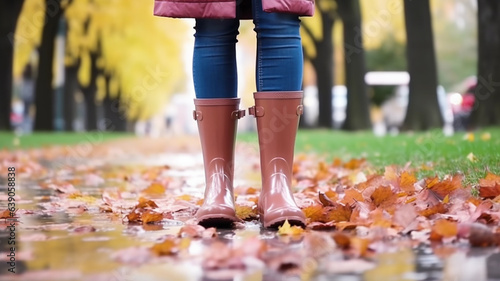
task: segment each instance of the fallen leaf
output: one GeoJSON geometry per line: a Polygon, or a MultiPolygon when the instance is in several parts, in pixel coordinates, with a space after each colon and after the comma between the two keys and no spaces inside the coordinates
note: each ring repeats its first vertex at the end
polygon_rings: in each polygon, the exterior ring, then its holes
{"type": "Polygon", "coordinates": [[[475,139],[475,135],[472,133],[466,133],[463,138],[465,140],[470,142],[474,142],[475,139]]]}
{"type": "Polygon", "coordinates": [[[302,210],[306,217],[311,222],[323,222],[324,220],[324,213],[323,206],[319,205],[310,205],[302,210]]]}
{"type": "MultiPolygon", "coordinates": [[[[160,256],[172,255],[176,255],[181,249],[180,244],[181,246],[181,240],[177,238],[170,237],[166,239],[163,242],[155,244],[151,247],[151,250],[155,255],[160,256]]],[[[188,241],[190,240],[185,240],[188,241]]]]}
{"type": "Polygon", "coordinates": [[[197,224],[188,224],[190,225],[186,225],[181,228],[178,233],[178,237],[183,237],[198,238],[202,237],[203,233],[206,229],[202,226],[197,224]]]}
{"type": "Polygon", "coordinates": [[[343,167],[347,169],[353,170],[358,169],[366,162],[364,158],[359,158],[361,159],[352,159],[349,161],[343,164],[343,167]]]}
{"type": "Polygon", "coordinates": [[[375,190],[370,197],[373,203],[377,206],[384,204],[382,203],[392,205],[397,198],[394,195],[393,191],[392,191],[390,186],[381,186],[375,189],[375,190]]]}
{"type": "Polygon", "coordinates": [[[318,196],[319,198],[319,200],[323,206],[333,206],[335,203],[326,196],[326,194],[320,191],[318,196]]]}
{"type": "Polygon", "coordinates": [[[324,213],[325,221],[329,222],[330,221],[338,222],[345,221],[350,221],[351,216],[353,211],[351,207],[347,205],[344,205],[339,203],[335,203],[332,207],[325,207],[324,209],[324,213]]]}
{"type": "Polygon", "coordinates": [[[156,203],[154,201],[147,199],[143,197],[141,197],[138,199],[139,203],[138,203],[135,208],[148,208],[146,207],[152,208],[156,208],[158,207],[156,203]]]}
{"type": "Polygon", "coordinates": [[[348,236],[344,233],[340,232],[337,232],[332,235],[332,237],[333,239],[339,248],[344,249],[344,250],[349,248],[351,244],[351,240],[349,236],[348,236]]]}
{"type": "Polygon", "coordinates": [[[304,231],[304,229],[298,226],[291,226],[288,221],[286,219],[283,225],[278,227],[278,230],[277,235],[288,235],[292,236],[297,235],[301,235],[304,231]]]}
{"type": "Polygon", "coordinates": [[[434,224],[431,228],[430,240],[439,241],[441,241],[443,237],[444,238],[448,238],[452,237],[457,236],[458,232],[458,225],[456,222],[447,220],[445,219],[438,219],[440,220],[436,220],[434,224]]]}
{"type": "Polygon", "coordinates": [[[348,188],[350,189],[346,189],[344,193],[344,197],[341,201],[342,203],[351,205],[355,203],[356,202],[364,202],[365,200],[363,196],[357,189],[353,188],[348,188]]]}
{"type": "Polygon", "coordinates": [[[491,134],[488,132],[484,132],[486,133],[481,134],[480,139],[483,141],[489,141],[491,138],[491,134]]]}
{"type": "Polygon", "coordinates": [[[151,183],[148,187],[141,191],[142,193],[150,195],[157,195],[164,194],[166,190],[165,186],[157,182],[151,183]]]}
{"type": "Polygon", "coordinates": [[[500,176],[494,174],[490,172],[488,172],[485,177],[484,179],[480,179],[478,184],[479,196],[485,198],[494,198],[500,195],[500,176]]]}
{"type": "Polygon", "coordinates": [[[428,182],[426,179],[427,188],[431,190],[436,194],[437,194],[440,200],[443,200],[445,196],[450,194],[457,189],[462,188],[462,182],[463,176],[459,174],[456,174],[450,178],[439,181],[436,182],[435,178],[432,179],[428,182]]]}
{"type": "Polygon", "coordinates": [[[236,204],[235,208],[236,216],[239,218],[243,220],[247,220],[254,219],[258,217],[258,212],[256,206],[244,205],[240,204],[236,204]]]}
{"type": "Polygon", "coordinates": [[[448,211],[447,206],[441,203],[438,203],[438,204],[431,206],[419,211],[419,215],[423,216],[428,218],[429,217],[436,214],[441,213],[445,213],[448,211]]]}
{"type": "Polygon", "coordinates": [[[405,171],[401,174],[400,178],[399,183],[401,190],[407,192],[408,194],[412,194],[415,192],[415,188],[414,185],[417,181],[417,180],[414,174],[406,171],[405,171]]]}
{"type": "Polygon", "coordinates": [[[163,217],[163,215],[162,213],[158,213],[151,210],[146,210],[142,215],[142,223],[145,224],[158,222],[162,221],[163,217]]]}
{"type": "Polygon", "coordinates": [[[478,161],[477,157],[471,152],[465,157],[471,162],[473,162],[473,163],[478,161]]]}

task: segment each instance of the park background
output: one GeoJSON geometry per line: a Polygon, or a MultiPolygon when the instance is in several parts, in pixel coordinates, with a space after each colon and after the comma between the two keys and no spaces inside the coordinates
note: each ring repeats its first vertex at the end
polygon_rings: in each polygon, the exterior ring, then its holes
{"type": "MultiPolygon", "coordinates": [[[[364,0],[351,1],[317,0],[315,16],[301,19],[305,67],[304,78],[305,114],[301,121],[301,128],[321,128],[347,130],[372,130],[377,134],[444,128],[447,135],[459,130],[466,130],[499,124],[498,64],[499,42],[499,6],[495,1],[475,0],[434,1],[364,0]]],[[[43,0],[2,2],[1,110],[0,129],[12,129],[21,134],[39,131],[120,131],[153,136],[196,132],[195,122],[191,120],[192,100],[194,96],[191,74],[191,60],[194,37],[193,20],[153,17],[153,1],[43,0]]],[[[255,37],[252,21],[242,21],[237,47],[239,78],[238,92],[245,106],[251,106],[254,91],[255,37]]],[[[240,121],[240,130],[254,130],[254,125],[250,117],[240,121]]]]}

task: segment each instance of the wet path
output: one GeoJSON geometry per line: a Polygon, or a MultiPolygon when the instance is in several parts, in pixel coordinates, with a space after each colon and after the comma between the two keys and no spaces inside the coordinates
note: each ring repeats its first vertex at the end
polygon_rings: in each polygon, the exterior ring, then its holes
{"type": "MultiPolygon", "coordinates": [[[[133,154],[89,159],[68,163],[63,158],[36,160],[42,164],[39,172],[34,169],[17,178],[16,183],[19,188],[16,197],[19,220],[16,230],[16,274],[9,273],[6,254],[9,250],[6,241],[9,234],[6,221],[0,222],[1,252],[0,280],[229,280],[465,280],[500,280],[500,254],[497,248],[471,249],[467,246],[451,245],[416,244],[405,238],[381,241],[373,246],[379,248],[370,255],[348,255],[328,238],[330,233],[323,231],[309,231],[299,236],[280,236],[274,231],[262,229],[257,220],[250,220],[232,230],[219,230],[215,233],[191,229],[179,235],[183,226],[192,222],[197,200],[202,199],[204,174],[199,151],[183,151],[148,155],[133,154]],[[146,197],[156,202],[164,215],[160,222],[153,224],[130,223],[124,218],[137,203],[138,197],[146,197]],[[189,242],[170,255],[155,255],[151,248],[166,238],[179,239],[189,242]],[[145,191],[154,183],[159,183],[166,189],[159,192],[145,191]]],[[[255,146],[240,146],[237,158],[238,167],[235,172],[237,191],[259,186],[258,161],[255,146]]],[[[6,180],[2,179],[0,192],[2,197],[1,209],[6,209],[6,180]]],[[[237,202],[249,203],[252,196],[242,192],[237,202]]]]}

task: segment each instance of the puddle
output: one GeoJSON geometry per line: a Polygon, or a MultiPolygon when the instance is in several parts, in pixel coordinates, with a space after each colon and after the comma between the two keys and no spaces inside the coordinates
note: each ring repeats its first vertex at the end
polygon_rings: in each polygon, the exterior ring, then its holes
{"type": "MultiPolygon", "coordinates": [[[[19,190],[18,194],[23,200],[16,205],[20,210],[20,222],[17,228],[16,268],[17,272],[15,276],[7,274],[6,254],[8,247],[5,242],[9,234],[3,222],[0,233],[2,258],[0,280],[177,280],[232,280],[237,281],[278,280],[340,280],[345,281],[370,280],[500,280],[500,254],[497,249],[472,250],[467,248],[425,245],[400,247],[394,241],[392,251],[360,259],[345,260],[338,248],[330,254],[312,259],[307,240],[278,237],[275,231],[263,230],[258,222],[247,222],[244,229],[218,230],[216,240],[192,239],[188,250],[178,257],[151,258],[149,248],[166,237],[175,236],[184,224],[184,220],[193,219],[189,213],[174,219],[164,219],[161,224],[132,224],[124,223],[125,212],[119,214],[102,212],[95,200],[100,200],[104,190],[119,190],[125,199],[135,203],[134,192],[145,187],[150,177],[168,180],[167,194],[177,196],[183,194],[201,197],[204,177],[199,156],[166,154],[149,159],[133,159],[126,163],[118,160],[92,167],[82,162],[80,168],[60,169],[58,175],[37,180],[29,179],[18,179],[19,190]],[[251,259],[243,260],[246,267],[220,270],[203,270],[203,259],[218,254],[209,252],[215,241],[241,248],[249,237],[258,237],[269,249],[264,260],[251,259]],[[55,179],[61,182],[68,181],[84,196],[69,200],[56,189],[39,187],[41,183],[55,179]],[[150,166],[160,167],[144,173],[140,173],[150,166]],[[89,173],[96,174],[96,177],[89,177],[89,173]]],[[[253,186],[258,184],[258,178],[253,177],[247,181],[238,181],[239,185],[253,186]]],[[[252,174],[252,169],[241,168],[239,176],[252,174]]],[[[5,210],[6,202],[0,202],[0,207],[5,210]]],[[[5,182],[3,182],[1,192],[5,194],[5,182]]],[[[254,165],[250,160],[247,165],[254,165]]],[[[51,162],[43,163],[50,166],[51,162]]]]}

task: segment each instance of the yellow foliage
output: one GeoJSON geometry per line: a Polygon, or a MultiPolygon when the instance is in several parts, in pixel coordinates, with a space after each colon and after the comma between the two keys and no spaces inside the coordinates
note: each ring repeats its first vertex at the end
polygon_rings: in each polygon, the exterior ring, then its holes
{"type": "MultiPolygon", "coordinates": [[[[136,119],[146,119],[162,110],[169,95],[178,90],[178,84],[184,77],[181,53],[183,42],[190,39],[191,24],[184,20],[155,17],[153,13],[153,1],[119,0],[74,0],[63,5],[68,31],[65,44],[65,65],[72,65],[79,61],[78,80],[84,87],[90,83],[91,71],[90,53],[100,54],[97,65],[104,73],[111,76],[109,87],[111,98],[120,95],[128,117],[136,119]]],[[[46,14],[44,0],[26,0],[20,15],[16,32],[14,68],[15,77],[19,77],[33,52],[39,44],[46,14]]],[[[102,77],[97,84],[98,91],[97,97],[102,100],[107,86],[102,77]]]]}

